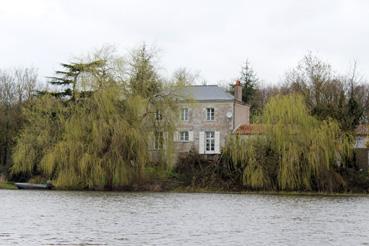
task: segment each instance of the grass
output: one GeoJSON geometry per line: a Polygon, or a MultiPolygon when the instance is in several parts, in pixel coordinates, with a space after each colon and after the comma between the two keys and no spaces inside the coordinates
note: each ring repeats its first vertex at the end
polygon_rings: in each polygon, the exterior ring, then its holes
{"type": "Polygon", "coordinates": [[[16,187],[13,183],[7,182],[0,182],[0,189],[16,189],[16,187]]]}

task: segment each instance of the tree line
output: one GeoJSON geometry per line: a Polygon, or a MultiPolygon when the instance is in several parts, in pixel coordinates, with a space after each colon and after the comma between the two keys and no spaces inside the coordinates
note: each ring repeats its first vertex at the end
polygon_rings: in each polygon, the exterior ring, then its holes
{"type": "Polygon", "coordinates": [[[97,52],[76,62],[61,64],[61,70],[56,71],[55,76],[49,77],[49,89],[33,90],[32,96],[21,105],[21,110],[17,113],[24,119],[12,136],[14,142],[9,153],[10,164],[7,174],[14,179],[21,180],[35,179],[39,181],[52,180],[56,186],[71,189],[115,188],[144,182],[146,165],[151,161],[150,154],[152,139],[164,131],[167,135],[163,150],[158,155],[159,161],[155,165],[156,170],[164,172],[170,168],[173,162],[170,149],[174,125],[176,107],[175,98],[172,94],[172,85],[167,83],[157,72],[152,52],[144,46],[131,52],[128,57],[122,57],[108,49],[97,52]],[[156,118],[159,111],[162,115],[160,122],[156,118]]]}
{"type": "MultiPolygon", "coordinates": [[[[112,189],[144,183],[153,179],[168,179],[191,175],[191,180],[196,180],[194,171],[205,161],[191,153],[186,160],[181,160],[176,165],[172,141],[178,114],[176,92],[178,88],[195,83],[198,76],[185,69],[178,69],[169,80],[161,76],[155,60],[157,54],[143,45],[126,56],[121,56],[108,47],[69,63],[63,63],[54,76],[49,77],[47,86],[39,86],[36,69],[0,70],[0,173],[14,180],[32,180],[36,182],[51,180],[59,187],[71,189],[112,189]],[[154,159],[152,150],[160,145],[154,159]]],[[[343,190],[347,182],[345,172],[353,167],[352,147],[353,143],[353,131],[358,124],[367,122],[369,114],[369,87],[359,78],[355,67],[350,75],[341,75],[334,72],[329,64],[308,53],[295,68],[288,72],[280,86],[261,86],[261,82],[248,61],[242,66],[240,76],[244,101],[251,106],[252,123],[264,125],[264,134],[247,140],[231,135],[218,161],[214,161],[201,170],[209,170],[201,178],[208,185],[215,176],[217,184],[225,178],[238,185],[252,189],[283,190],[317,190],[330,191],[343,190]]]]}
{"type": "Polygon", "coordinates": [[[281,94],[286,95],[293,93],[302,94],[308,107],[308,108],[314,116],[322,120],[330,118],[337,120],[343,131],[353,131],[360,123],[367,124],[369,117],[369,84],[358,74],[356,62],[348,75],[334,72],[330,64],[309,53],[298,63],[296,67],[287,72],[281,84],[276,86],[261,86],[260,81],[248,60],[242,67],[239,78],[243,87],[243,101],[251,105],[252,120],[256,120],[261,114],[263,109],[270,97],[281,94]]]}

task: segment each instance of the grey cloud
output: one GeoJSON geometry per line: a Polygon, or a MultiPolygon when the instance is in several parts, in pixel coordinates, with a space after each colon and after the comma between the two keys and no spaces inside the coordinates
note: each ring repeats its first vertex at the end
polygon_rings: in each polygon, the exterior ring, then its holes
{"type": "Polygon", "coordinates": [[[369,50],[368,46],[369,36],[369,2],[364,0],[310,1],[281,0],[241,1],[243,0],[226,1],[194,0],[180,1],[158,0],[154,1],[132,0],[121,1],[113,0],[32,0],[2,0],[0,7],[0,27],[2,31],[0,42],[0,67],[27,66],[33,65],[39,67],[41,76],[50,76],[60,63],[106,44],[114,44],[123,52],[143,42],[157,46],[161,51],[161,67],[165,68],[165,73],[169,76],[177,67],[187,67],[194,71],[201,70],[201,76],[212,84],[236,77],[244,60],[249,58],[260,77],[268,83],[278,82],[285,72],[292,67],[309,51],[315,52],[325,60],[329,61],[337,71],[345,71],[355,58],[358,62],[360,71],[366,77],[369,64],[369,50]]]}

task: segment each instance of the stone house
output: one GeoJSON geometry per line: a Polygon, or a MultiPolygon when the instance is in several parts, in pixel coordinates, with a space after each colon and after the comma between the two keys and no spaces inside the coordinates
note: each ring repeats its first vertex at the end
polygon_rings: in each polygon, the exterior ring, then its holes
{"type": "Polygon", "coordinates": [[[180,93],[183,98],[190,98],[190,100],[179,100],[179,109],[180,113],[179,118],[174,135],[174,146],[177,154],[188,153],[193,147],[200,154],[211,155],[220,154],[221,149],[225,144],[228,135],[233,133],[240,125],[249,124],[250,107],[242,102],[242,88],[239,81],[237,81],[234,88],[235,91],[234,96],[221,87],[214,85],[200,85],[188,86],[181,89],[180,93]]]}
{"type": "Polygon", "coordinates": [[[359,124],[355,130],[355,148],[367,148],[367,143],[369,143],[369,125],[367,125],[361,124],[360,126],[359,124]]]}
{"type": "Polygon", "coordinates": [[[369,125],[365,125],[363,124],[356,127],[354,134],[355,132],[355,144],[354,148],[355,152],[356,163],[359,168],[363,170],[368,170],[369,164],[369,150],[367,146],[368,146],[369,140],[369,125]]]}

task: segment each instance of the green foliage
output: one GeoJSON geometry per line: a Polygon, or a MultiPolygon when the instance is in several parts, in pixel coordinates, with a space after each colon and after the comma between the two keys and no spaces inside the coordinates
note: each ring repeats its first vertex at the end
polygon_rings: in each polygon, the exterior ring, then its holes
{"type": "Polygon", "coordinates": [[[138,181],[142,176],[142,172],[144,165],[147,160],[147,139],[142,134],[142,123],[138,120],[137,115],[142,114],[143,107],[143,103],[142,99],[134,98],[123,101],[119,101],[120,90],[114,87],[101,90],[97,92],[83,103],[73,106],[71,117],[67,120],[61,141],[59,141],[51,151],[47,153],[41,161],[40,166],[44,173],[54,179],[57,186],[84,188],[107,187],[126,185],[132,182],[138,181]]]}
{"type": "MultiPolygon", "coordinates": [[[[152,132],[164,132],[167,138],[159,155],[162,170],[170,170],[173,159],[172,139],[174,124],[177,114],[173,97],[167,94],[163,83],[158,80],[147,80],[146,70],[140,72],[140,81],[146,84],[150,90],[141,91],[137,89],[127,90],[137,77],[133,75],[126,81],[114,76],[118,71],[111,69],[99,73],[101,58],[94,62],[89,62],[87,68],[84,66],[71,76],[83,73],[83,80],[93,88],[88,97],[82,97],[80,92],[71,95],[71,99],[48,93],[44,96],[35,99],[25,113],[28,122],[21,133],[13,153],[14,163],[11,170],[14,175],[37,175],[52,180],[56,186],[71,189],[99,189],[104,188],[111,189],[134,184],[139,184],[145,179],[145,164],[150,161],[151,140],[152,132]],[[163,114],[161,120],[156,120],[154,114],[159,111],[163,114]]],[[[74,70],[77,64],[73,64],[69,69],[74,70]]],[[[153,70],[147,73],[157,73],[153,70]]],[[[67,71],[64,76],[70,76],[67,71]]]]}
{"type": "MultiPolygon", "coordinates": [[[[84,75],[88,74],[97,78],[100,83],[94,83],[101,85],[101,78],[105,76],[103,69],[106,61],[98,59],[91,62],[87,62],[65,64],[63,63],[60,65],[65,69],[60,71],[56,71],[56,75],[59,75],[59,77],[49,77],[50,81],[49,82],[51,85],[61,87],[56,91],[52,92],[46,91],[41,91],[38,93],[42,95],[46,94],[50,94],[56,97],[63,98],[63,99],[67,98],[68,100],[75,101],[77,97],[84,97],[90,93],[81,90],[82,85],[78,83],[84,75]]],[[[94,88],[90,88],[89,87],[90,91],[94,88]]]]}
{"type": "Polygon", "coordinates": [[[345,110],[346,114],[345,113],[345,118],[342,123],[344,129],[347,129],[353,131],[359,124],[361,119],[362,119],[364,112],[363,106],[359,104],[357,100],[354,96],[355,95],[351,95],[346,106],[345,110]]]}
{"type": "Polygon", "coordinates": [[[0,182],[0,189],[8,189],[6,190],[13,189],[17,189],[15,185],[13,183],[5,182],[0,182]]]}
{"type": "MultiPolygon", "coordinates": [[[[242,101],[245,103],[250,105],[251,115],[252,118],[259,114],[262,108],[261,96],[259,87],[258,86],[259,80],[249,61],[247,59],[245,63],[241,68],[240,76],[239,79],[241,83],[242,89],[242,101]]],[[[234,84],[233,82],[230,86],[231,90],[230,91],[233,95],[234,93],[234,84]]]]}
{"type": "Polygon", "coordinates": [[[15,145],[16,137],[25,120],[24,116],[22,114],[22,108],[32,96],[37,79],[37,74],[35,69],[29,68],[24,69],[4,70],[0,70],[0,176],[3,174],[8,176],[8,169],[12,162],[11,153],[12,149],[15,145]]]}
{"type": "Polygon", "coordinates": [[[35,98],[24,108],[23,112],[24,116],[27,120],[24,125],[26,125],[17,138],[17,143],[13,150],[13,161],[14,163],[11,168],[12,174],[22,173],[28,176],[36,173],[37,175],[41,171],[38,165],[48,151],[53,148],[57,141],[60,139],[63,128],[65,109],[61,102],[54,98],[48,95],[46,95],[41,97],[35,98]]]}
{"type": "Polygon", "coordinates": [[[246,60],[245,65],[242,67],[240,79],[242,87],[242,98],[243,102],[247,103],[252,105],[257,86],[258,80],[258,79],[248,60],[246,60]]]}
{"type": "Polygon", "coordinates": [[[160,92],[161,88],[161,84],[159,76],[154,65],[153,59],[154,57],[153,52],[148,51],[146,45],[142,45],[141,47],[133,51],[130,58],[128,71],[129,75],[129,79],[128,84],[132,94],[140,95],[145,98],[147,98],[160,92]]]}
{"type": "Polygon", "coordinates": [[[263,115],[263,124],[266,132],[260,136],[253,136],[246,139],[235,137],[230,139],[227,144],[224,153],[229,156],[233,162],[244,167],[243,181],[245,185],[255,189],[302,190],[332,191],[344,187],[344,180],[335,169],[344,166],[345,160],[351,156],[352,137],[342,133],[337,122],[331,120],[321,121],[311,116],[302,96],[292,94],[290,95],[273,97],[265,107],[263,115]]]}
{"type": "Polygon", "coordinates": [[[223,150],[223,158],[228,159],[228,163],[229,161],[236,171],[240,172],[239,178],[239,182],[249,188],[258,190],[260,189],[264,190],[276,188],[276,168],[277,156],[270,147],[265,137],[255,136],[244,138],[236,135],[228,138],[226,147],[223,150]]]}
{"type": "Polygon", "coordinates": [[[265,108],[263,123],[268,126],[267,135],[270,139],[272,148],[280,155],[279,160],[279,174],[278,172],[279,187],[283,190],[297,190],[295,189],[309,190],[313,189],[312,185],[315,183],[316,189],[330,190],[333,188],[330,180],[334,174],[334,167],[338,165],[343,165],[343,161],[345,157],[351,155],[352,140],[341,131],[338,124],[334,120],[321,121],[310,115],[302,97],[297,95],[292,94],[287,96],[279,96],[272,98],[265,108]],[[324,179],[321,175],[329,175],[324,179]]]}

